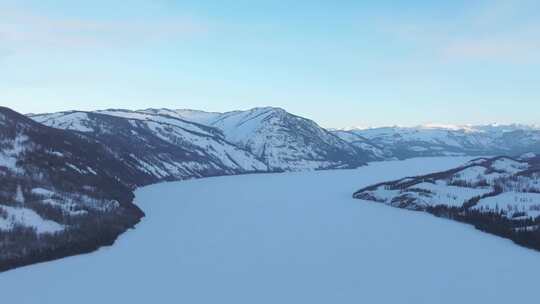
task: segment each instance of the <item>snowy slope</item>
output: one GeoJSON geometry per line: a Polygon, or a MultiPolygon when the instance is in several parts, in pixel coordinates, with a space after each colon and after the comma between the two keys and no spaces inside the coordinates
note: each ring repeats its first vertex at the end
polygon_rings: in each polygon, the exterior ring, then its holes
{"type": "Polygon", "coordinates": [[[340,130],[332,130],[331,132],[343,140],[371,154],[371,158],[376,160],[389,159],[393,159],[394,157],[390,147],[385,144],[383,145],[379,145],[373,142],[359,133],[350,131],[340,130]]]}
{"type": "Polygon", "coordinates": [[[378,204],[360,203],[349,196],[354,189],[382,181],[451,168],[463,163],[466,159],[443,159],[439,158],[370,164],[357,170],[346,170],[224,177],[160,184],[138,189],[136,200],[148,215],[135,231],[125,234],[115,246],[90,254],[11,271],[0,275],[0,288],[3,302],[20,304],[67,303],[89,304],[102,303],[188,303],[193,304],[226,303],[246,304],[305,303],[315,304],[402,303],[431,303],[444,304],[467,303],[535,303],[540,267],[540,254],[518,247],[505,240],[479,232],[468,226],[419,213],[412,213],[378,204]]]}
{"type": "Polygon", "coordinates": [[[228,140],[250,151],[258,157],[264,160],[270,168],[282,170],[305,170],[339,168],[354,168],[361,165],[370,158],[370,153],[355,147],[337,137],[310,120],[291,114],[281,108],[264,107],[243,111],[236,111],[219,114],[180,110],[175,112],[179,117],[215,127],[221,130],[228,140]]]}
{"type": "MultiPolygon", "coordinates": [[[[9,109],[0,107],[0,240],[0,271],[29,264],[87,252],[113,242],[119,234],[134,226],[144,214],[132,202],[133,195],[130,179],[144,181],[146,176],[131,171],[120,163],[114,157],[105,147],[92,138],[81,134],[47,127],[9,109]]],[[[72,126],[84,130],[82,125],[72,126]]]]}
{"type": "Polygon", "coordinates": [[[100,141],[105,143],[124,161],[129,164],[136,170],[141,170],[153,176],[156,180],[173,179],[181,179],[213,175],[234,174],[249,172],[267,171],[267,166],[250,153],[227,142],[219,130],[170,116],[122,110],[107,110],[96,113],[76,112],[70,112],[38,115],[32,116],[34,120],[53,127],[84,132],[90,134],[100,141]]]}
{"type": "Polygon", "coordinates": [[[175,110],[163,108],[164,109],[152,109],[140,110],[139,112],[169,116],[190,121],[199,123],[205,125],[209,125],[220,116],[222,115],[222,113],[214,112],[209,112],[197,110],[183,109],[175,109],[175,110]]]}
{"type": "MultiPolygon", "coordinates": [[[[244,111],[236,111],[224,113],[219,113],[190,110],[151,109],[135,111],[121,110],[111,110],[97,111],[96,113],[120,117],[131,120],[143,121],[148,123],[172,125],[196,133],[219,137],[221,141],[226,141],[236,145],[239,149],[248,151],[255,158],[262,160],[270,170],[290,171],[338,168],[353,168],[363,165],[367,160],[380,159],[369,147],[365,150],[357,146],[352,145],[320,127],[313,121],[291,114],[280,108],[265,107],[244,111]]],[[[35,116],[33,118],[50,126],[87,132],[92,128],[92,123],[88,123],[88,113],[74,112],[70,113],[57,113],[35,116]]],[[[192,136],[183,143],[198,140],[192,136]]],[[[257,169],[262,170],[259,163],[257,169]]]]}
{"type": "MultiPolygon", "coordinates": [[[[452,207],[462,207],[472,199],[483,196],[490,197],[497,197],[509,192],[531,192],[540,191],[537,187],[539,170],[528,170],[534,166],[526,161],[517,160],[506,157],[498,157],[491,159],[479,159],[449,171],[437,173],[391,182],[384,183],[363,189],[355,194],[356,198],[368,199],[403,208],[423,210],[427,207],[434,207],[440,205],[452,207]]],[[[495,205],[492,205],[491,211],[495,211],[495,205]]],[[[535,202],[540,208],[540,200],[535,202]]]]}
{"type": "Polygon", "coordinates": [[[28,208],[21,207],[1,206],[0,204],[0,213],[4,213],[5,217],[0,217],[0,230],[9,231],[13,229],[17,226],[29,227],[35,230],[37,234],[52,234],[60,232],[66,228],[62,225],[54,221],[45,219],[33,210],[28,208]]]}

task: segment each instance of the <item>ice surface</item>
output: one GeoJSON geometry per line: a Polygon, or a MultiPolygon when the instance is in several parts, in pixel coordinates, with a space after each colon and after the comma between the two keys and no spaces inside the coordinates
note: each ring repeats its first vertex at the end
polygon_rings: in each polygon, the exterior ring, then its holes
{"type": "Polygon", "coordinates": [[[258,303],[325,303],[347,304],[353,303],[534,303],[540,269],[540,253],[517,246],[508,241],[476,230],[470,226],[424,214],[353,199],[351,194],[358,189],[379,182],[453,168],[466,162],[465,158],[436,158],[377,163],[355,170],[236,176],[160,184],[138,189],[137,199],[147,216],[136,230],[123,235],[115,245],[92,254],[32,266],[0,274],[0,290],[2,302],[22,304],[31,303],[190,303],[258,303]]]}

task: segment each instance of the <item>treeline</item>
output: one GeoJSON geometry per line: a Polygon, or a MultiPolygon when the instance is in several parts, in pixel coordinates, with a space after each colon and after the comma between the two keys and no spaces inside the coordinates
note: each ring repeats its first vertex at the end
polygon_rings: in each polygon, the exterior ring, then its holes
{"type": "Polygon", "coordinates": [[[459,207],[451,207],[443,205],[427,207],[426,211],[434,215],[473,225],[476,229],[502,237],[509,239],[522,246],[540,251],[540,217],[535,219],[530,218],[517,219],[519,218],[508,218],[502,209],[493,211],[459,207]]]}
{"type": "Polygon", "coordinates": [[[0,230],[0,271],[3,271],[23,266],[41,262],[49,261],[68,256],[92,252],[103,246],[111,246],[120,234],[133,227],[139,222],[143,214],[138,208],[134,206],[123,206],[112,212],[104,212],[92,211],[88,216],[80,217],[63,231],[52,234],[38,234],[35,229],[18,225],[11,230],[7,231],[0,230]]]}

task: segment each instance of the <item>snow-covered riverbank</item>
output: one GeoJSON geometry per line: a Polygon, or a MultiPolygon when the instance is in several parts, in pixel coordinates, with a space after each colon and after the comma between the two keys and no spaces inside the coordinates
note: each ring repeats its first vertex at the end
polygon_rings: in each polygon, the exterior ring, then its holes
{"type": "Polygon", "coordinates": [[[469,226],[423,214],[352,199],[355,190],[377,182],[451,168],[465,162],[467,158],[431,158],[377,163],[355,170],[235,176],[158,184],[137,190],[137,202],[147,215],[137,229],[124,234],[113,247],[100,250],[95,253],[32,266],[0,274],[0,292],[2,301],[13,303],[239,303],[487,303],[529,302],[534,299],[535,279],[540,270],[540,254],[517,246],[508,241],[480,232],[469,226]]]}

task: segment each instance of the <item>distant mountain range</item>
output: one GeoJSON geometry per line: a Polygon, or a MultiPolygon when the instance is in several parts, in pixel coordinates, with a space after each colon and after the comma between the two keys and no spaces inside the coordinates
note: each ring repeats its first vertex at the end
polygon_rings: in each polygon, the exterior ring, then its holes
{"type": "MultiPolygon", "coordinates": [[[[117,109],[92,112],[64,112],[49,114],[29,115],[32,119],[52,127],[76,131],[96,133],[99,123],[91,121],[99,118],[98,114],[126,119],[139,124],[143,121],[149,131],[164,137],[180,135],[163,134],[163,127],[156,133],[158,126],[171,125],[189,130],[199,129],[195,133],[209,132],[237,148],[249,153],[251,157],[263,163],[267,167],[254,166],[260,170],[286,171],[291,170],[308,170],[356,167],[370,161],[432,156],[493,155],[518,155],[532,151],[540,153],[540,128],[524,125],[488,125],[472,126],[430,125],[414,127],[388,127],[338,130],[334,129],[326,130],[310,120],[291,114],[280,108],[265,107],[242,111],[235,111],[222,113],[193,110],[149,109],[134,111],[117,109]]],[[[196,143],[191,135],[188,139],[184,136],[179,145],[184,146],[188,143],[196,143]]],[[[231,152],[229,156],[236,154],[231,152]]]]}
{"type": "MultiPolygon", "coordinates": [[[[239,167],[235,170],[230,170],[229,174],[241,173],[240,171],[287,171],[341,168],[354,168],[362,165],[371,158],[360,149],[318,126],[315,122],[289,113],[282,109],[266,107],[243,111],[216,113],[188,110],[151,109],[135,111],[123,110],[108,110],[89,113],[81,112],[66,112],[50,114],[32,115],[31,118],[39,122],[52,127],[94,134],[101,139],[105,136],[115,138],[119,134],[103,131],[103,121],[111,121],[110,115],[116,117],[115,123],[126,122],[129,128],[115,128],[124,132],[126,139],[135,140],[143,135],[160,138],[176,146],[177,149],[196,150],[203,161],[215,159],[226,166],[239,167]],[[146,133],[142,133],[133,128],[145,128],[146,133]]],[[[133,143],[126,142],[126,147],[133,147],[133,143]]],[[[186,160],[185,155],[180,158],[186,160]]]]}
{"type": "Polygon", "coordinates": [[[90,251],[112,243],[121,233],[135,225],[144,214],[133,204],[133,190],[137,187],[159,182],[223,175],[309,170],[350,169],[375,161],[427,156],[466,155],[512,155],[540,151],[540,130],[521,126],[493,126],[463,128],[435,127],[401,128],[396,127],[358,130],[326,130],[313,121],[290,113],[280,108],[267,107],[222,113],[191,110],[147,109],[137,111],[114,109],[90,112],[80,111],[22,115],[9,109],[0,108],[0,237],[0,270],[90,251]]]}
{"type": "Polygon", "coordinates": [[[487,125],[485,126],[469,126],[465,127],[451,126],[390,127],[366,129],[333,130],[332,132],[342,139],[364,150],[370,151],[380,159],[404,159],[413,157],[436,156],[469,155],[518,155],[533,151],[540,151],[540,129],[534,127],[521,125],[487,125]]]}

